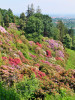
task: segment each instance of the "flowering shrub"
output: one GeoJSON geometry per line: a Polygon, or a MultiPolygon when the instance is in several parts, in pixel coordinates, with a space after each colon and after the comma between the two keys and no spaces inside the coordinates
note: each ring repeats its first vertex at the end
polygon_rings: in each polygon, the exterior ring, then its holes
{"type": "Polygon", "coordinates": [[[50,51],[48,50],[46,50],[46,54],[48,55],[45,56],[50,57],[52,56],[50,51]]]}
{"type": "Polygon", "coordinates": [[[61,50],[57,50],[56,52],[56,56],[61,57],[63,57],[64,59],[64,54],[61,50]]]}
{"type": "Polygon", "coordinates": [[[50,46],[53,50],[58,50],[56,49],[61,48],[63,51],[63,46],[58,42],[60,41],[56,41],[52,39],[48,40],[45,41],[48,42],[50,46]]]}
{"type": "Polygon", "coordinates": [[[9,64],[17,66],[15,65],[17,65],[21,63],[21,60],[18,58],[13,58],[15,59],[8,57],[10,58],[4,57],[1,58],[4,60],[8,60],[9,62],[9,64]]]}
{"type": "Polygon", "coordinates": [[[33,58],[36,58],[36,56],[34,55],[29,55],[33,58]]]}
{"type": "Polygon", "coordinates": [[[6,57],[2,57],[3,60],[6,60],[8,58],[6,57]]]}
{"type": "Polygon", "coordinates": [[[18,69],[18,65],[17,68],[15,66],[9,67],[11,66],[2,65],[0,68],[0,75],[3,81],[4,79],[11,82],[15,80],[16,82],[18,80],[20,73],[18,69]]]}
{"type": "Polygon", "coordinates": [[[29,43],[31,46],[35,45],[34,41],[29,41],[29,43]]]}
{"type": "Polygon", "coordinates": [[[46,76],[46,74],[40,71],[35,68],[31,68],[31,70],[35,73],[36,77],[41,79],[42,81],[42,78],[46,76]]]}
{"type": "Polygon", "coordinates": [[[41,44],[37,42],[36,45],[37,45],[42,48],[42,45],[41,44]]]}
{"type": "Polygon", "coordinates": [[[16,65],[20,64],[20,62],[21,62],[19,58],[14,58],[16,59],[9,58],[9,64],[13,65],[17,66],[16,65]]]}
{"type": "Polygon", "coordinates": [[[62,60],[60,57],[56,57],[56,61],[57,60],[63,61],[62,60]]]}
{"type": "Polygon", "coordinates": [[[38,63],[34,65],[37,66],[39,67],[41,65],[38,63]]]}
{"type": "Polygon", "coordinates": [[[3,28],[1,25],[0,27],[0,31],[3,33],[4,33],[8,32],[4,29],[6,28],[3,28]]]}

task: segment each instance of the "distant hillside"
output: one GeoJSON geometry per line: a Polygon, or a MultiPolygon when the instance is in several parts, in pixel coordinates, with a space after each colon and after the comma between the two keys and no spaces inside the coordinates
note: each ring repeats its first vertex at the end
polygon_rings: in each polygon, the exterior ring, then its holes
{"type": "Polygon", "coordinates": [[[75,18],[52,18],[52,19],[55,26],[58,20],[62,20],[65,25],[69,28],[71,28],[75,29],[75,18]]]}

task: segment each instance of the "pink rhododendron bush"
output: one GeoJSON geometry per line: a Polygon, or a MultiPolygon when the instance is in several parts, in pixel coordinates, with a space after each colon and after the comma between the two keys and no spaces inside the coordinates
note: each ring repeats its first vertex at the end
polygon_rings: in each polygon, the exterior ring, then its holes
{"type": "Polygon", "coordinates": [[[7,84],[10,84],[12,86],[13,83],[23,80],[25,76],[29,77],[30,78],[32,74],[34,74],[36,79],[38,79],[38,80],[40,84],[36,94],[38,95],[42,95],[48,93],[58,93],[60,87],[63,87],[70,90],[75,89],[75,71],[71,69],[70,70],[66,70],[65,67],[66,61],[68,56],[65,51],[63,45],[60,41],[55,40],[48,38],[44,39],[43,38],[41,43],[32,41],[28,41],[24,35],[17,34],[17,31],[11,30],[8,32],[1,26],[0,27],[0,80],[7,82],[7,84]]]}
{"type": "Polygon", "coordinates": [[[4,33],[8,32],[5,30],[6,29],[1,26],[0,27],[0,32],[4,33]]]}

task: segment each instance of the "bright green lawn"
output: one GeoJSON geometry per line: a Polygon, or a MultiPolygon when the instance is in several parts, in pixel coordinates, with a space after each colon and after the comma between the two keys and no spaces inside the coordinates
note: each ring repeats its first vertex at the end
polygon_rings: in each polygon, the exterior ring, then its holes
{"type": "Polygon", "coordinates": [[[68,49],[66,49],[66,50],[69,55],[69,57],[66,64],[66,69],[75,69],[75,51],[68,49]]]}

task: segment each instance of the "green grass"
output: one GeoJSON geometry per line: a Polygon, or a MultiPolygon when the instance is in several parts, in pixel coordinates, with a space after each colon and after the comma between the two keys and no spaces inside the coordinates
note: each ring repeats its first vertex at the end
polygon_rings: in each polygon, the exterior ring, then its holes
{"type": "Polygon", "coordinates": [[[75,69],[75,51],[74,50],[66,49],[66,50],[69,55],[69,57],[66,63],[66,69],[75,69]]]}

